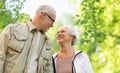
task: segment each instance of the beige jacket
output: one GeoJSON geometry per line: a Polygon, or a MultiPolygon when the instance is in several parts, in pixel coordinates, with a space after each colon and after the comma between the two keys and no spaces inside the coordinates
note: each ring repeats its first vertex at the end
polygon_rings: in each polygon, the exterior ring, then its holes
{"type": "MultiPolygon", "coordinates": [[[[30,23],[22,25],[16,24],[11,24],[6,27],[3,31],[0,36],[0,73],[26,73],[27,64],[28,56],[30,50],[32,38],[33,34],[35,30],[35,28],[31,28],[29,25],[30,23]]],[[[36,45],[35,41],[34,44],[35,42],[34,46],[40,46],[39,53],[38,64],[37,73],[53,73],[52,57],[51,48],[51,43],[49,39],[44,35],[46,34],[43,34],[39,37],[43,40],[40,41],[40,45],[36,45]]]]}

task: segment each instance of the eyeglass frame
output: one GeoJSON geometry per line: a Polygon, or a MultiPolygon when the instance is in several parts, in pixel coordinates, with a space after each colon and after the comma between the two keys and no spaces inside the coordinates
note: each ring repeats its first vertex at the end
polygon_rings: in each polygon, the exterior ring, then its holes
{"type": "Polygon", "coordinates": [[[49,20],[50,18],[52,22],[56,21],[48,14],[44,12],[42,13],[45,13],[49,18],[49,20]]]}

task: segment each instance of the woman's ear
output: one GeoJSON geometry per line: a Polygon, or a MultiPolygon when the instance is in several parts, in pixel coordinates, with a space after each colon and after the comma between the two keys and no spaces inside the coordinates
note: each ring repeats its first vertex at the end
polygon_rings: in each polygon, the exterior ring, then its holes
{"type": "Polygon", "coordinates": [[[71,35],[71,39],[74,40],[75,38],[75,37],[71,35]]]}

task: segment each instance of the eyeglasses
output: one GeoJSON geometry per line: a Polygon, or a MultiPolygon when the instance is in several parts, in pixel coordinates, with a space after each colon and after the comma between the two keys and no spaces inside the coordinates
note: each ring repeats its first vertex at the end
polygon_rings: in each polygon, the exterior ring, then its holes
{"type": "Polygon", "coordinates": [[[47,15],[51,20],[53,23],[55,20],[53,18],[46,13],[47,15]]]}

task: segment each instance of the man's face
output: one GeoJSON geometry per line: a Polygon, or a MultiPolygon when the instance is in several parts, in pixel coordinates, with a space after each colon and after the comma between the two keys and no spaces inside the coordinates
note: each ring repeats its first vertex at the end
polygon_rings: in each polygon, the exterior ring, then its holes
{"type": "Polygon", "coordinates": [[[42,31],[44,32],[48,31],[50,27],[53,27],[53,24],[55,20],[55,18],[52,18],[49,14],[45,13],[44,19],[42,23],[43,26],[42,31]]]}

